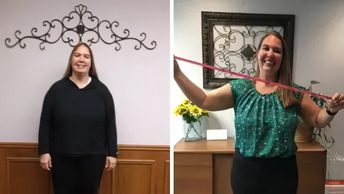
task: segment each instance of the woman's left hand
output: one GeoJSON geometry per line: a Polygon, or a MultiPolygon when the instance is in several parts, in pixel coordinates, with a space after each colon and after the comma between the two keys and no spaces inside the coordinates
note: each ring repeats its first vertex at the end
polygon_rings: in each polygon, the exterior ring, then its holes
{"type": "Polygon", "coordinates": [[[117,158],[111,156],[107,156],[106,158],[106,162],[105,167],[107,171],[109,171],[115,168],[117,162],[117,158]]]}
{"type": "Polygon", "coordinates": [[[327,107],[329,111],[333,112],[337,112],[342,109],[344,108],[344,95],[340,93],[335,93],[332,97],[332,99],[327,101],[327,107]]]}

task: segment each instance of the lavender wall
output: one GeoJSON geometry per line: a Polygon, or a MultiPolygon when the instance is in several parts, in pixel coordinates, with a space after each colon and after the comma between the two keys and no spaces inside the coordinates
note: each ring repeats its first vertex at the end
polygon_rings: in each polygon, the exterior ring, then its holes
{"type": "Polygon", "coordinates": [[[90,11],[101,20],[118,21],[122,30],[125,28],[129,29],[132,36],[137,37],[144,31],[147,35],[147,43],[154,40],[159,44],[154,50],[135,50],[133,42],[127,41],[122,42],[122,48],[119,52],[114,50],[114,46],[101,43],[92,45],[99,77],[108,87],[112,93],[115,101],[118,127],[118,139],[121,144],[169,145],[169,42],[169,18],[170,2],[166,0],[128,0],[124,1],[118,0],[114,1],[106,0],[93,1],[89,0],[81,1],[72,1],[68,0],[56,1],[35,0],[31,1],[21,0],[0,0],[0,24],[1,28],[0,41],[1,65],[0,78],[0,142],[36,142],[40,115],[44,95],[53,82],[61,78],[66,67],[71,47],[61,41],[52,45],[46,44],[46,49],[42,52],[38,46],[38,41],[32,40],[26,41],[27,47],[23,49],[17,46],[13,48],[7,48],[3,42],[6,37],[14,37],[15,30],[20,29],[23,34],[28,34],[33,27],[43,30],[42,24],[43,20],[61,19],[72,11],[76,5],[81,3],[87,6],[90,11]]]}

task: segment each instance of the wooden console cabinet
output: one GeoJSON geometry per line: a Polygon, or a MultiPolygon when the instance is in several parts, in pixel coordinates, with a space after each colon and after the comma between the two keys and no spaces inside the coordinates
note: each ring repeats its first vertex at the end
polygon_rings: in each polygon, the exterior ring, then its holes
{"type": "MultiPolygon", "coordinates": [[[[185,142],[182,138],[174,147],[174,194],[232,194],[230,183],[230,173],[233,159],[234,149],[234,143],[233,139],[218,141],[207,141],[205,140],[193,142],[185,142]]],[[[299,183],[298,194],[324,194],[326,174],[326,151],[319,143],[298,142],[297,158],[299,174],[299,183]]]]}

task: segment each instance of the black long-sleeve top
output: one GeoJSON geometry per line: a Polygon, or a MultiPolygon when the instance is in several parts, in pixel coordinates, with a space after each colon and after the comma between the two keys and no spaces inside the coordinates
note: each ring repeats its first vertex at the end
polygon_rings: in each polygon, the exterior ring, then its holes
{"type": "Polygon", "coordinates": [[[112,95],[106,86],[96,78],[92,78],[92,80],[85,88],[79,89],[75,83],[68,78],[64,78],[54,83],[48,91],[44,99],[40,122],[39,132],[38,149],[39,154],[49,153],[72,154],[101,154],[105,153],[109,156],[117,157],[117,139],[115,115],[115,110],[112,95]]]}

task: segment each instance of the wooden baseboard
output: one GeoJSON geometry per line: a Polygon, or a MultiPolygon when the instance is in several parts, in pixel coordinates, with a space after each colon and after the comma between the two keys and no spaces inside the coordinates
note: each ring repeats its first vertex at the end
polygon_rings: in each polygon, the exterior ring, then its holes
{"type": "MultiPolygon", "coordinates": [[[[169,178],[170,172],[169,151],[169,146],[132,145],[119,145],[119,155],[117,165],[114,171],[104,172],[101,184],[100,194],[169,194],[169,178]]],[[[39,167],[39,158],[37,154],[37,143],[22,143],[12,142],[10,143],[0,142],[0,194],[53,194],[50,174],[39,167]]]]}

